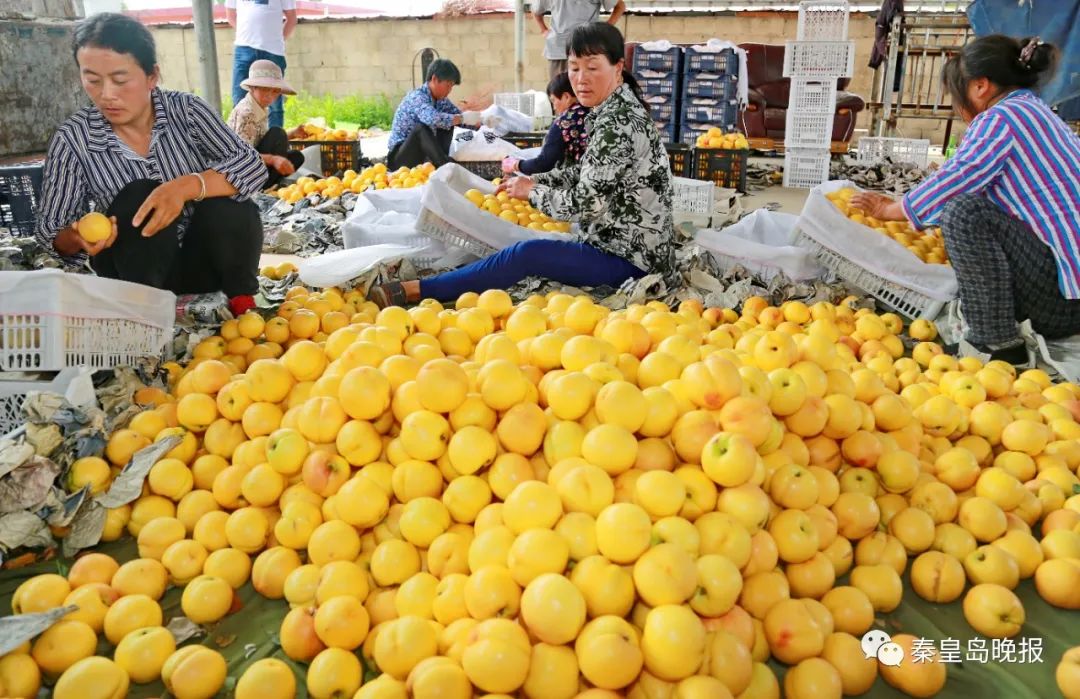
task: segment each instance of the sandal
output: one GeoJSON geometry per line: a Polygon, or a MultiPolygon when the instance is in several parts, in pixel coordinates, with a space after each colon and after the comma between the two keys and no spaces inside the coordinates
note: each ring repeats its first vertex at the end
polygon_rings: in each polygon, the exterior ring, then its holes
{"type": "Polygon", "coordinates": [[[381,309],[391,306],[399,306],[404,307],[407,302],[407,296],[404,288],[401,282],[396,281],[380,285],[375,285],[370,288],[367,293],[367,299],[373,302],[381,309]]]}

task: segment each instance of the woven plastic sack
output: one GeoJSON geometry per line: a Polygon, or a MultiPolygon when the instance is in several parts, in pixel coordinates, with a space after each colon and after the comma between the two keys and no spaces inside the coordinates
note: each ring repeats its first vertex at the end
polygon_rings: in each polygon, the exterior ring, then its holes
{"type": "Polygon", "coordinates": [[[501,137],[498,133],[491,129],[484,127],[476,130],[457,129],[452,140],[449,155],[454,160],[466,162],[503,160],[506,156],[521,157],[521,150],[501,137]]]}
{"type": "Polygon", "coordinates": [[[881,277],[938,301],[947,302],[957,297],[958,286],[954,270],[948,265],[923,263],[899,243],[849,219],[826,198],[826,194],[847,187],[858,189],[852,182],[844,180],[824,182],[811,190],[797,224],[801,231],[817,242],[881,277]]]}
{"type": "Polygon", "coordinates": [[[483,124],[501,137],[509,133],[522,133],[532,131],[534,118],[529,115],[497,105],[492,105],[481,112],[483,124]]]}
{"type": "Polygon", "coordinates": [[[407,189],[389,189],[368,191],[358,197],[354,208],[343,225],[344,244],[347,249],[385,243],[405,245],[426,244],[431,239],[415,231],[415,221],[420,212],[424,186],[407,189]]]}
{"type": "Polygon", "coordinates": [[[342,250],[307,259],[300,263],[298,271],[300,279],[306,285],[317,287],[325,287],[341,285],[364,274],[383,262],[410,257],[418,252],[418,248],[406,245],[382,244],[342,250]]]}
{"type": "Polygon", "coordinates": [[[760,209],[748,215],[736,223],[721,230],[709,229],[699,230],[695,237],[695,242],[711,252],[718,263],[725,271],[737,265],[769,281],[781,272],[791,280],[798,281],[821,278],[826,272],[816,261],[810,252],[793,244],[794,231],[798,216],[760,209]]]}
{"type": "Polygon", "coordinates": [[[496,249],[502,249],[520,242],[540,238],[559,240],[573,240],[573,235],[530,230],[504,220],[478,208],[462,195],[471,188],[486,194],[496,189],[490,182],[453,163],[448,163],[440,168],[430,177],[422,199],[422,205],[449,223],[478,240],[496,249]]]}

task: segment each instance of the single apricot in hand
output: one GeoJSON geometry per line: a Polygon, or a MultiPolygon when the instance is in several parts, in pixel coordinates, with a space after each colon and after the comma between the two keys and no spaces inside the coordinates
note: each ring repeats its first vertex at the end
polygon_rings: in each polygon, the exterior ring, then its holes
{"type": "Polygon", "coordinates": [[[112,223],[110,219],[103,214],[98,212],[90,212],[80,219],[78,225],[78,234],[85,240],[90,243],[97,243],[108,239],[112,234],[112,223]]]}

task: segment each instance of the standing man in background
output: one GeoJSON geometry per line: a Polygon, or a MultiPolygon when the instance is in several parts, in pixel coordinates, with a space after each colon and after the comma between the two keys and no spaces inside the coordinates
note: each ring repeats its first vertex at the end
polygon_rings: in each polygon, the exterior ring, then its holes
{"type": "Polygon", "coordinates": [[[614,26],[625,12],[625,0],[533,0],[533,16],[545,40],[544,57],[549,61],[549,78],[552,79],[559,74],[567,71],[567,42],[571,34],[577,27],[598,21],[602,10],[610,13],[608,23],[614,26]],[[551,27],[545,24],[544,14],[551,14],[551,27]]]}
{"type": "MultiPolygon", "coordinates": [[[[286,67],[285,52],[285,42],[292,34],[297,24],[296,0],[226,0],[226,18],[229,25],[235,28],[234,57],[232,88],[233,106],[237,105],[246,95],[241,83],[248,78],[251,64],[260,59],[270,60],[279,66],[283,75],[286,67]]],[[[283,97],[279,96],[269,107],[269,127],[283,127],[284,119],[283,97]]]]}

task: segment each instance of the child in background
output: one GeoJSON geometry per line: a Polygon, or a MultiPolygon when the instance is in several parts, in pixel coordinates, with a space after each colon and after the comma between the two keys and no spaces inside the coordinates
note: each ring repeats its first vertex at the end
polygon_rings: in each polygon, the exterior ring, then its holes
{"type": "Polygon", "coordinates": [[[257,60],[251,64],[248,78],[241,83],[241,87],[248,93],[234,108],[228,118],[227,125],[242,139],[258,151],[267,168],[267,188],[277,184],[281,179],[294,173],[304,162],[303,154],[289,149],[289,139],[292,134],[288,134],[280,127],[269,127],[269,108],[281,94],[296,95],[295,91],[285,82],[281,68],[269,60],[257,60]]]}
{"type": "Polygon", "coordinates": [[[503,162],[503,172],[508,175],[516,173],[530,175],[548,172],[557,168],[578,163],[585,151],[587,140],[585,118],[590,110],[578,102],[570,82],[568,73],[564,72],[555,76],[548,85],[547,92],[557,115],[545,138],[541,151],[536,158],[525,160],[506,158],[503,162]]]}

